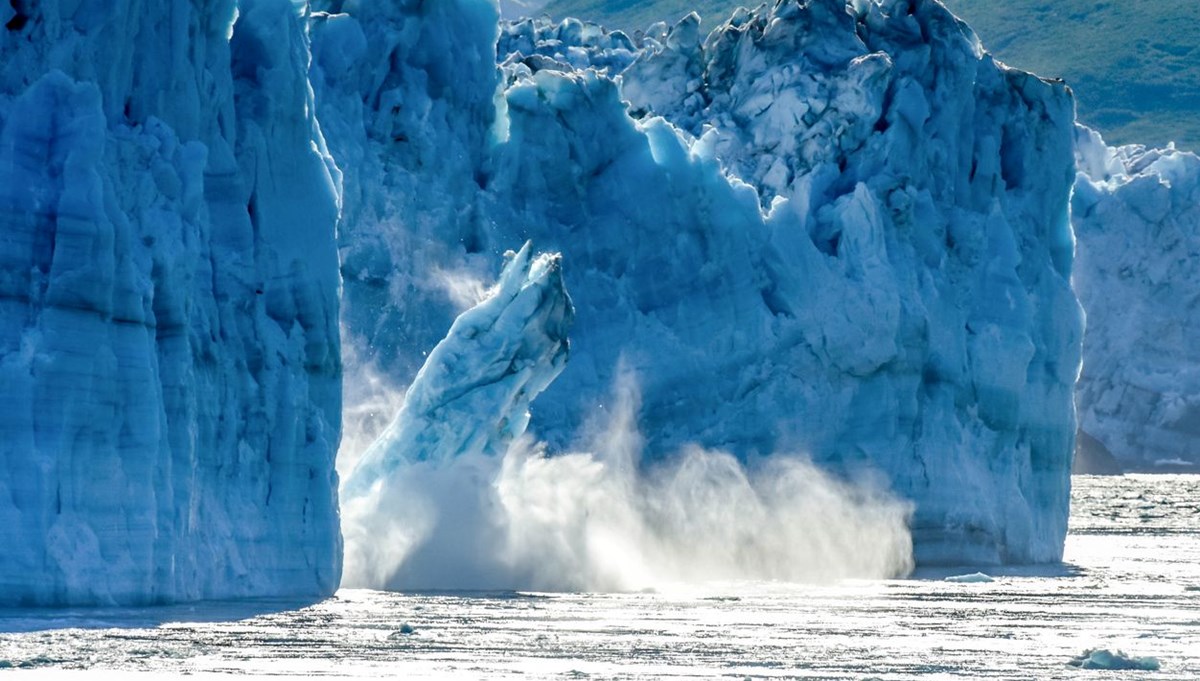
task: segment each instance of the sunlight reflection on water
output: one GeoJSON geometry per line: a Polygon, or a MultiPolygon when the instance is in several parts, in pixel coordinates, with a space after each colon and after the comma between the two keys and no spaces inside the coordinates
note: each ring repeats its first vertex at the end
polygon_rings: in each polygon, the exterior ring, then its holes
{"type": "Polygon", "coordinates": [[[697,677],[851,679],[1074,678],[1200,679],[1200,476],[1130,476],[1123,478],[1077,478],[1065,565],[987,570],[992,583],[954,583],[942,578],[977,569],[926,571],[909,580],[853,581],[822,587],[758,582],[671,586],[652,593],[599,594],[453,593],[400,594],[351,590],[306,608],[292,603],[218,604],[152,609],[0,613],[0,657],[0,665],[27,666],[35,677],[97,669],[162,677],[315,675],[330,678],[692,678],[697,677]],[[1158,672],[1085,672],[1065,666],[1069,659],[1098,646],[1163,660],[1158,672]]]}

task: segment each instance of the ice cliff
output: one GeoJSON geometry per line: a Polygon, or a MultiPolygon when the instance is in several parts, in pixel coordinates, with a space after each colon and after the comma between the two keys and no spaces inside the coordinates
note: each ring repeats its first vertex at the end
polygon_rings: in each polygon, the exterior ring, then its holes
{"type": "Polygon", "coordinates": [[[1200,463],[1200,289],[1200,157],[1172,148],[1158,150],[1135,146],[1109,148],[1096,132],[1080,127],[1077,134],[1078,178],[1073,199],[1073,217],[1079,244],[1074,284],[1087,313],[1083,368],[1078,393],[1081,429],[1104,445],[1125,467],[1144,470],[1170,466],[1186,470],[1200,463]]]}
{"type": "Polygon", "coordinates": [[[339,584],[341,551],[333,460],[339,442],[341,361],[338,330],[337,175],[313,116],[304,15],[288,0],[193,2],[46,2],[7,2],[0,10],[0,262],[0,598],[0,605],[164,602],[185,599],[328,594],[339,584]]]}
{"type": "Polygon", "coordinates": [[[404,447],[369,451],[347,489],[359,496],[397,462],[498,451],[528,427],[554,453],[578,443],[581,425],[610,413],[620,366],[642,382],[633,412],[647,466],[693,444],[749,461],[800,452],[835,474],[876,471],[916,508],[911,529],[921,561],[1043,561],[1062,555],[1080,340],[1067,203],[1074,176],[1071,99],[1065,87],[998,65],[940,4],[915,0],[787,0],[736,14],[705,39],[693,18],[632,37],[575,22],[499,24],[494,0],[315,0],[312,10],[291,0],[146,3],[13,2],[0,9],[0,542],[0,604],[123,603],[331,592],[341,575],[335,470],[342,406],[340,324],[358,371],[346,385],[351,403],[370,376],[408,387],[423,365],[446,381],[417,380],[387,441],[404,447]],[[528,241],[562,260],[517,254],[495,289],[496,255],[528,241]],[[561,350],[568,325],[574,350],[565,367],[561,350]]]}
{"type": "Polygon", "coordinates": [[[576,22],[496,24],[496,7],[485,0],[448,0],[436,3],[318,2],[313,25],[313,81],[319,120],[345,175],[344,227],[341,238],[346,338],[379,371],[406,385],[458,312],[477,303],[495,254],[525,241],[562,254],[564,279],[577,307],[571,361],[533,407],[531,429],[554,448],[570,447],[587,417],[603,409],[620,365],[641,377],[642,398],[636,415],[651,461],[692,443],[733,452],[743,460],[802,451],[831,471],[881,470],[895,492],[917,503],[912,527],[919,560],[953,562],[1048,561],[1062,556],[1075,421],[1072,392],[1079,366],[1082,316],[1070,285],[1073,245],[1067,203],[1074,177],[1072,103],[1066,87],[996,64],[968,28],[935,2],[791,0],[736,14],[705,39],[693,18],[632,37],[576,22]]]}

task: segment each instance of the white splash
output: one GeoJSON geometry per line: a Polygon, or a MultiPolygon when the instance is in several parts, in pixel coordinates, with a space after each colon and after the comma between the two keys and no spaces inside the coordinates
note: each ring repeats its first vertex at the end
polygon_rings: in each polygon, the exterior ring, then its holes
{"type": "Polygon", "coordinates": [[[839,481],[799,456],[774,456],[748,468],[726,453],[690,447],[664,463],[639,466],[642,439],[635,427],[637,396],[627,378],[614,414],[587,452],[553,456],[527,438],[515,441],[501,458],[472,453],[446,461],[417,461],[396,470],[367,494],[345,503],[346,585],[393,589],[523,589],[553,591],[623,591],[665,587],[671,584],[745,579],[824,582],[846,578],[884,578],[908,573],[913,563],[907,521],[911,508],[870,483],[839,481]]]}

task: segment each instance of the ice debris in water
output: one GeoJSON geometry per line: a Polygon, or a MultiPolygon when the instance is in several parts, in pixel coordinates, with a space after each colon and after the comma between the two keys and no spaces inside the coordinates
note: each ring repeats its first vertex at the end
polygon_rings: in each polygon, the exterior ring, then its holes
{"type": "Polygon", "coordinates": [[[974,572],[976,573],[950,576],[946,577],[944,581],[958,583],[991,583],[995,581],[993,577],[981,572],[974,572]]]}
{"type": "Polygon", "coordinates": [[[1106,649],[1089,649],[1079,656],[1072,659],[1067,665],[1084,669],[1156,671],[1160,669],[1160,661],[1154,657],[1132,657],[1117,649],[1115,653],[1106,649]]]}

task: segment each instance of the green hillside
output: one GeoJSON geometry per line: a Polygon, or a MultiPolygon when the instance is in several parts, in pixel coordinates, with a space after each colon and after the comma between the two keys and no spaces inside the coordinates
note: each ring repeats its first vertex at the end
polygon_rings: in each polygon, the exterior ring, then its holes
{"type": "MultiPolygon", "coordinates": [[[[946,5],[973,26],[987,48],[1005,63],[1043,75],[1064,78],[1076,92],[1080,120],[1102,131],[1110,144],[1142,143],[1161,147],[1173,139],[1181,147],[1200,150],[1200,22],[1196,17],[1200,4],[1195,0],[944,0],[946,5]]],[[[748,3],[735,0],[550,0],[543,11],[555,18],[574,16],[630,32],[659,20],[673,21],[693,10],[701,14],[709,30],[739,5],[748,3]]]]}
{"type": "Polygon", "coordinates": [[[572,17],[594,21],[613,29],[620,29],[630,33],[638,29],[643,29],[658,20],[672,22],[695,10],[702,17],[705,30],[709,30],[722,21],[738,6],[753,4],[753,0],[734,1],[728,0],[549,0],[542,11],[557,19],[572,17]]]}

